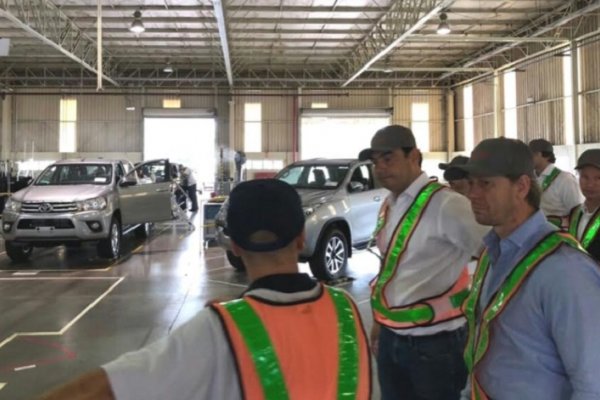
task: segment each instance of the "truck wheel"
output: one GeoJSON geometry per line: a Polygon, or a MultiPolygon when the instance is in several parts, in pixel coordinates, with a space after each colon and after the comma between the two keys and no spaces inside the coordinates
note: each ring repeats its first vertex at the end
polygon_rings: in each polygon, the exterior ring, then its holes
{"type": "Polygon", "coordinates": [[[230,251],[226,251],[226,255],[228,260],[232,267],[238,271],[242,272],[246,270],[246,268],[244,264],[242,259],[234,254],[234,253],[230,251]]]}
{"type": "Polygon", "coordinates": [[[141,239],[145,239],[149,237],[150,236],[152,224],[150,223],[143,223],[134,230],[134,233],[137,238],[141,239]]]}
{"type": "Polygon", "coordinates": [[[20,262],[27,261],[31,255],[34,247],[29,244],[15,244],[11,241],[5,241],[5,246],[6,252],[9,257],[12,261],[16,262],[20,262]]]}
{"type": "Polygon", "coordinates": [[[122,233],[121,228],[120,222],[117,218],[113,216],[110,226],[109,230],[109,234],[107,238],[99,241],[97,249],[98,250],[98,254],[101,258],[114,259],[119,257],[121,248],[122,233]]]}
{"type": "Polygon", "coordinates": [[[343,232],[335,228],[330,228],[325,233],[318,244],[314,255],[309,260],[310,269],[315,277],[320,280],[328,281],[339,278],[345,275],[348,257],[348,241],[343,232]]]}

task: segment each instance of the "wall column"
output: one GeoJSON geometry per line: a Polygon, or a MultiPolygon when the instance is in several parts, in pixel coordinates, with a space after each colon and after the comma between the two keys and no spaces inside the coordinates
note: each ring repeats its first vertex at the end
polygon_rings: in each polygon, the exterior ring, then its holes
{"type": "Polygon", "coordinates": [[[12,122],[13,96],[7,94],[2,101],[2,109],[1,152],[1,160],[9,160],[12,152],[12,122]]]}

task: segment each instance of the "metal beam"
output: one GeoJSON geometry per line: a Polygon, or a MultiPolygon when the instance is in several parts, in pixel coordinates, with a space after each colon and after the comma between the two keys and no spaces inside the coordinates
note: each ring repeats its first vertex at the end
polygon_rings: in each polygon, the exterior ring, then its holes
{"type": "MultiPolygon", "coordinates": [[[[77,26],[59,9],[48,0],[30,0],[26,2],[17,2],[15,6],[11,0],[0,0],[0,16],[5,18],[17,26],[60,52],[95,74],[100,74],[106,80],[116,86],[120,86],[117,82],[97,68],[98,61],[95,51],[97,44],[77,26]]],[[[109,70],[110,57],[105,57],[104,63],[106,70],[109,70]]]]}
{"type": "Polygon", "coordinates": [[[562,42],[568,42],[569,40],[565,38],[555,37],[512,37],[496,36],[474,35],[441,35],[433,34],[429,35],[419,34],[413,34],[405,40],[408,42],[458,42],[462,43],[467,42],[473,42],[480,43],[478,42],[491,43],[522,43],[526,42],[537,43],[562,42]]]}
{"type": "Polygon", "coordinates": [[[221,0],[213,0],[214,11],[217,22],[219,34],[220,42],[223,54],[224,62],[228,81],[230,86],[233,86],[233,78],[230,57],[228,41],[227,34],[227,24],[226,24],[224,8],[221,0]]]}
{"type": "Polygon", "coordinates": [[[350,76],[342,86],[343,87],[348,85],[376,62],[387,54],[401,42],[425,25],[428,20],[445,8],[450,6],[455,0],[427,0],[423,1],[413,0],[407,1],[396,1],[385,15],[378,21],[370,32],[347,59],[348,63],[343,70],[350,76]],[[426,2],[428,11],[421,15],[421,11],[398,11],[402,6],[406,6],[407,4],[416,7],[426,2]],[[396,33],[389,28],[399,24],[399,29],[400,35],[390,42],[390,33],[396,33]]]}
{"type": "MultiPolygon", "coordinates": [[[[455,66],[470,67],[513,48],[526,41],[526,39],[538,37],[562,26],[571,21],[584,15],[600,9],[600,0],[596,0],[587,6],[574,12],[569,13],[548,24],[544,24],[554,14],[564,13],[569,10],[570,4],[562,5],[549,14],[543,16],[525,27],[518,30],[515,35],[524,35],[523,41],[519,41],[495,48],[486,48],[474,56],[471,56],[466,60],[455,66]]],[[[451,72],[441,76],[440,80],[446,79],[454,74],[451,72]]]]}
{"type": "Polygon", "coordinates": [[[494,70],[493,68],[485,68],[481,67],[477,68],[436,67],[435,67],[392,67],[388,68],[369,68],[369,71],[390,73],[391,72],[490,72],[494,70]]]}

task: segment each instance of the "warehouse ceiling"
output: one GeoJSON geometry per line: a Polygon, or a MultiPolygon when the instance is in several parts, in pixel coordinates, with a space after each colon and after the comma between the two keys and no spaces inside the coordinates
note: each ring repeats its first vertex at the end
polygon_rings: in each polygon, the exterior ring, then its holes
{"type": "Polygon", "coordinates": [[[60,87],[99,88],[97,73],[101,66],[103,72],[102,89],[145,88],[339,88],[372,87],[447,87],[467,79],[490,73],[496,68],[550,49],[565,50],[570,40],[597,28],[600,1],[526,0],[145,0],[0,0],[0,37],[10,40],[9,54],[0,57],[0,89],[7,91],[21,88],[60,87]],[[452,31],[446,35],[436,33],[443,12],[452,31]],[[129,31],[137,11],[145,31],[137,34],[129,31]]]}

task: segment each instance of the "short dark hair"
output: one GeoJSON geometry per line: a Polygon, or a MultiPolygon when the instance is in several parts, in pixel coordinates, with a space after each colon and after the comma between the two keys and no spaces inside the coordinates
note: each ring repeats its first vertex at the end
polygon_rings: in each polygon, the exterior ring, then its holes
{"type": "Polygon", "coordinates": [[[401,149],[405,156],[408,156],[410,153],[415,147],[402,147],[401,149]]]}
{"type": "MultiPolygon", "coordinates": [[[[540,209],[541,198],[542,194],[541,188],[537,182],[534,176],[524,175],[529,177],[530,181],[530,187],[526,197],[526,202],[536,210],[540,209]]],[[[512,175],[506,177],[512,182],[510,183],[515,183],[522,175],[512,175]]]]}
{"type": "Polygon", "coordinates": [[[548,159],[548,160],[550,163],[554,163],[556,162],[556,158],[553,152],[548,152],[544,151],[540,153],[542,157],[548,159]]]}

